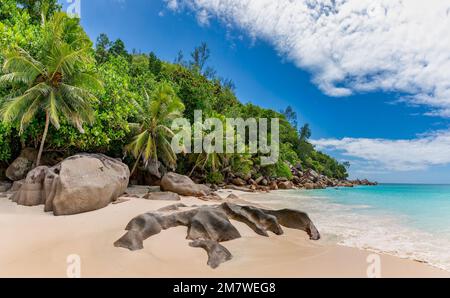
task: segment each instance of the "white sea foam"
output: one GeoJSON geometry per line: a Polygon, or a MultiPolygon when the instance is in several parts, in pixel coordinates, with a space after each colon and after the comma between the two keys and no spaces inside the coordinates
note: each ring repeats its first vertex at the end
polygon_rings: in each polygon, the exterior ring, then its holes
{"type": "Polygon", "coordinates": [[[450,235],[435,235],[408,225],[408,218],[403,215],[373,210],[369,205],[346,205],[334,203],[324,197],[316,196],[305,196],[298,192],[288,192],[277,192],[260,196],[253,196],[249,199],[278,208],[294,208],[307,212],[325,240],[345,246],[359,248],[410,259],[427,263],[438,268],[450,271],[450,235]]]}

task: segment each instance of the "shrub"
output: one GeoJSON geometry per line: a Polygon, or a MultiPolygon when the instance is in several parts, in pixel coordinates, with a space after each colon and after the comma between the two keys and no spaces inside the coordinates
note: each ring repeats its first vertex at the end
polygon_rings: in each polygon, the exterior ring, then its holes
{"type": "Polygon", "coordinates": [[[211,172],[207,174],[206,178],[206,182],[208,183],[215,184],[219,184],[224,182],[224,177],[222,173],[218,172],[211,172]]]}

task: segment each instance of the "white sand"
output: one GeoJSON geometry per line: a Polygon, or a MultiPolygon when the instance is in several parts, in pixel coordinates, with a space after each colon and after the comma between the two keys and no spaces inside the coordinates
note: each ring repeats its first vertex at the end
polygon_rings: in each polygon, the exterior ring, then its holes
{"type": "MultiPolygon", "coordinates": [[[[172,228],[150,238],[145,241],[143,250],[132,252],[122,248],[113,247],[113,243],[123,235],[125,226],[134,216],[175,203],[170,202],[135,199],[92,212],[71,216],[55,217],[50,213],[43,213],[43,206],[33,207],[19,206],[5,198],[0,198],[0,277],[66,277],[67,265],[67,256],[75,254],[81,257],[81,276],[86,277],[348,277],[365,277],[368,265],[366,258],[371,252],[325,244],[320,241],[310,241],[305,232],[284,228],[285,234],[281,236],[272,235],[268,238],[257,235],[243,223],[232,221],[244,237],[232,241],[221,243],[233,253],[233,259],[214,270],[206,266],[207,254],[203,249],[189,247],[185,227],[172,228]]],[[[381,272],[383,277],[450,277],[450,273],[433,268],[425,264],[388,256],[381,256],[381,272]]],[[[183,198],[182,202],[187,205],[207,203],[194,198],[183,198]]]]}

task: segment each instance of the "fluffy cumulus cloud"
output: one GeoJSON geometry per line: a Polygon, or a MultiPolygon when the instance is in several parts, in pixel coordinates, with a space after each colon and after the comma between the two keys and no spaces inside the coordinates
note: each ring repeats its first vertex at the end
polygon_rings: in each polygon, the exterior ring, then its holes
{"type": "Polygon", "coordinates": [[[340,152],[345,156],[353,158],[359,158],[365,161],[366,167],[399,171],[421,170],[431,166],[450,164],[450,131],[441,131],[415,139],[407,140],[395,140],[375,139],[355,138],[333,139],[323,139],[313,141],[317,148],[324,150],[328,150],[340,152]]]}
{"type": "Polygon", "coordinates": [[[281,55],[292,61],[299,67],[309,70],[313,75],[315,84],[328,95],[337,96],[345,96],[360,92],[380,90],[406,93],[404,100],[411,104],[427,105],[430,109],[429,115],[450,117],[450,1],[446,0],[270,0],[165,0],[169,8],[176,10],[188,9],[195,12],[200,23],[205,25],[211,17],[216,17],[228,25],[244,30],[251,36],[271,43],[281,55]]]}

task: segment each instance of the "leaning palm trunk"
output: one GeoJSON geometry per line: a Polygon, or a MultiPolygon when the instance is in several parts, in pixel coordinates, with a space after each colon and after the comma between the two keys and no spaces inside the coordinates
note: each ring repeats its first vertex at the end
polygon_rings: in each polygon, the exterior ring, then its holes
{"type": "Polygon", "coordinates": [[[135,163],[130,174],[130,177],[133,176],[133,175],[136,170],[138,166],[143,153],[143,150],[142,150],[137,158],[135,163]]]}
{"type": "Polygon", "coordinates": [[[44,147],[44,146],[48,132],[49,125],[50,121],[49,113],[47,111],[46,115],[46,119],[45,126],[39,150],[36,162],[36,167],[40,166],[41,159],[44,147]]]}

